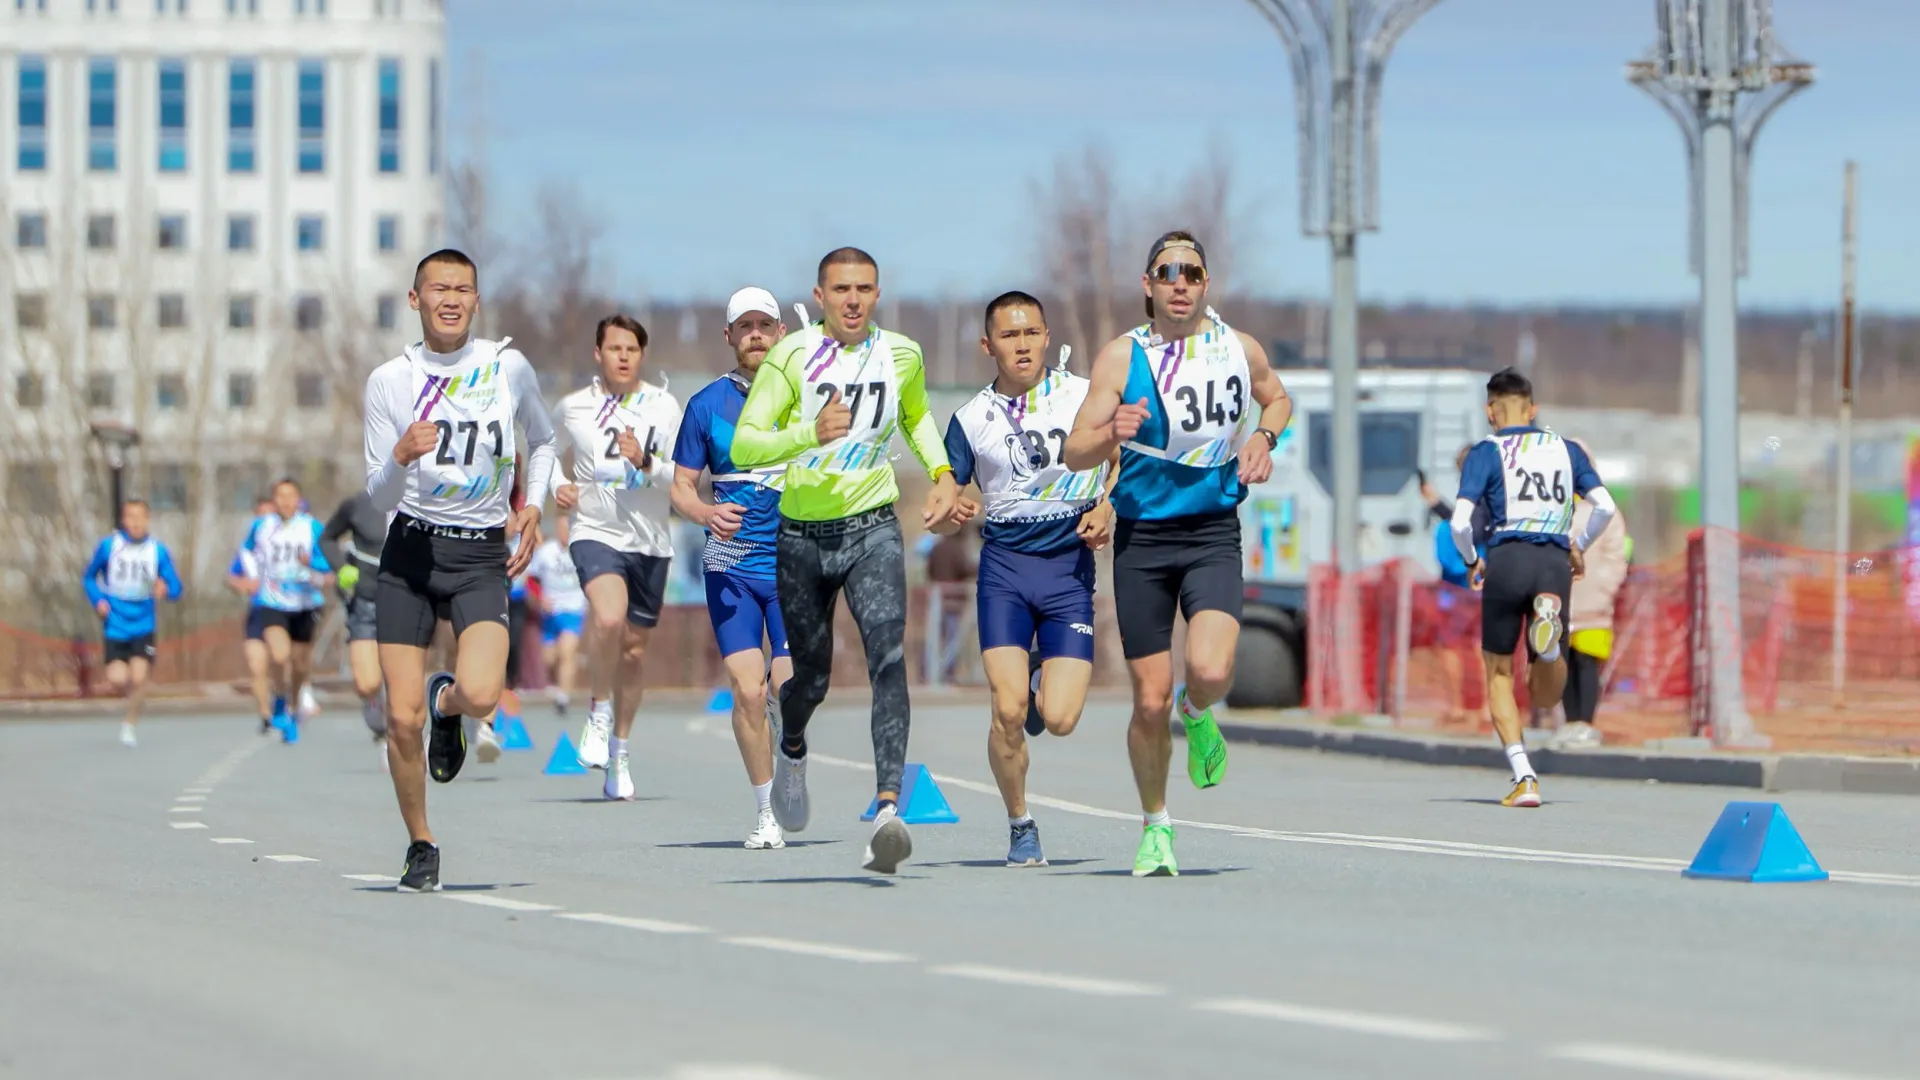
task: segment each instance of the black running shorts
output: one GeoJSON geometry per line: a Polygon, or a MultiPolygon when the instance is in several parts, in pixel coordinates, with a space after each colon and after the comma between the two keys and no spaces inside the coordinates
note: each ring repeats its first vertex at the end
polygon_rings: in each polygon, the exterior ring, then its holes
{"type": "Polygon", "coordinates": [[[147,634],[128,639],[105,639],[103,643],[103,655],[104,663],[111,664],[139,659],[151,662],[156,654],[155,635],[147,634]]]}
{"type": "Polygon", "coordinates": [[[1554,543],[1523,540],[1508,540],[1494,544],[1487,552],[1482,594],[1482,643],[1485,653],[1511,657],[1524,636],[1524,629],[1533,612],[1533,598],[1543,594],[1557,595],[1561,602],[1563,642],[1573,574],[1568,550],[1554,543]]]}
{"type": "Polygon", "coordinates": [[[450,620],[457,639],[471,625],[488,621],[507,629],[509,582],[505,571],[508,554],[504,528],[474,529],[433,525],[402,513],[394,519],[381,553],[375,605],[376,639],[379,643],[429,648],[439,619],[450,620]]]}
{"type": "Polygon", "coordinates": [[[591,540],[576,540],[570,545],[569,552],[582,587],[599,577],[611,574],[621,576],[625,581],[627,593],[627,621],[632,625],[647,628],[657,625],[661,611],[671,558],[617,550],[604,543],[591,540]]]}
{"type": "Polygon", "coordinates": [[[1242,613],[1243,579],[1240,524],[1236,510],[1162,520],[1117,520],[1113,564],[1115,606],[1125,659],[1134,660],[1171,650],[1175,608],[1189,621],[1200,611],[1220,611],[1239,621],[1242,613]]]}
{"type": "Polygon", "coordinates": [[[308,644],[312,642],[318,620],[316,611],[288,611],[261,607],[256,609],[258,623],[264,637],[264,631],[269,628],[279,628],[285,631],[293,643],[308,644]]]}

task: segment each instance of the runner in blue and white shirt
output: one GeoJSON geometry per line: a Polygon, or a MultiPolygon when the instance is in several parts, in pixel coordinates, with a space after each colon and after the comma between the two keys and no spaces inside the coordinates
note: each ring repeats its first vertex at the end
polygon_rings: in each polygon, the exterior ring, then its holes
{"type": "Polygon", "coordinates": [[[709,617],[731,682],[733,731],[757,800],[758,819],[744,846],[750,849],[784,848],[784,836],[771,811],[772,765],[769,719],[777,715],[778,690],[792,675],[787,636],[776,591],[775,547],[783,465],[742,470],[730,459],[733,435],[748,392],[764,357],[787,332],[774,297],[764,289],[748,287],[730,297],[724,337],[735,353],[736,367],[689,398],[673,453],[676,468],[671,495],[674,511],[708,530],[703,556],[709,617]],[[703,470],[711,475],[713,503],[701,501],[696,485],[703,470]]]}
{"type": "Polygon", "coordinates": [[[105,674],[111,687],[127,696],[126,710],[120,741],[130,747],[137,745],[135,730],[155,648],[157,598],[163,596],[176,602],[184,591],[167,548],[148,533],[149,512],[146,502],[136,499],[125,502],[121,514],[121,528],[100,542],[82,575],[87,600],[103,621],[105,674]]]}
{"type": "Polygon", "coordinates": [[[259,566],[255,599],[269,660],[269,675],[275,695],[271,720],[289,744],[298,740],[298,716],[290,704],[298,702],[310,670],[312,643],[332,569],[320,542],[323,524],[302,509],[300,487],[289,477],[276,483],[273,493],[274,512],[257,519],[242,547],[259,566]]]}
{"type": "Polygon", "coordinates": [[[274,729],[273,694],[268,672],[268,652],[263,638],[264,624],[258,598],[260,587],[260,570],[258,561],[244,544],[261,520],[274,512],[272,499],[262,498],[257,504],[227,571],[226,586],[247,601],[243,643],[243,654],[250,678],[251,689],[257,705],[260,735],[265,735],[274,729]]]}

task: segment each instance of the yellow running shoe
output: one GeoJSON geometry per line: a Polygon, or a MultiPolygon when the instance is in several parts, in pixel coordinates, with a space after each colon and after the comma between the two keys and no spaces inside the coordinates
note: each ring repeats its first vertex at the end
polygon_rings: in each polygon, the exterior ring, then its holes
{"type": "Polygon", "coordinates": [[[1529,776],[1516,782],[1510,793],[1501,801],[1501,805],[1512,808],[1539,808],[1542,804],[1537,778],[1529,776]]]}

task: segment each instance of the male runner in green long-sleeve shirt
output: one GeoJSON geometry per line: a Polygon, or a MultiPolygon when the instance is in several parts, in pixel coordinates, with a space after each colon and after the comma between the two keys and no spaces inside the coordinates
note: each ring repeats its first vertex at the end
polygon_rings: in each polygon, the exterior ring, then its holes
{"type": "Polygon", "coordinates": [[[894,507],[900,493],[887,452],[898,428],[934,482],[923,507],[923,524],[944,523],[954,512],[957,491],[937,423],[929,413],[919,344],[870,322],[879,294],[877,263],[857,248],[840,248],[821,259],[814,298],[823,307],[823,320],[782,339],[767,356],[749,391],[732,444],[732,460],[741,469],[786,462],[777,550],[777,590],[788,633],[794,673],[780,693],[782,739],[776,754],[772,810],[783,830],[799,833],[808,823],[805,728],[827,693],[833,655],[832,622],[836,593],[844,592],[863,641],[873,693],[871,722],[879,806],[863,866],[890,875],[911,853],[910,836],[896,814],[910,723],[904,651],[906,604],[903,540],[894,507]]]}

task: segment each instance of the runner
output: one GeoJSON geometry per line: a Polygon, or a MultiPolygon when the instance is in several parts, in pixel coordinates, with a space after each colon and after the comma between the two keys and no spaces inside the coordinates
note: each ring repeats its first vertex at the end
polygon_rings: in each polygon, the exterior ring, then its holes
{"type": "Polygon", "coordinates": [[[88,601],[103,621],[103,657],[109,686],[126,696],[126,708],[119,741],[126,747],[137,747],[136,727],[144,698],[150,666],[156,654],[156,598],[178,601],[184,589],[167,547],[149,534],[149,508],[143,500],[129,499],[121,507],[121,527],[100,542],[83,572],[83,585],[88,601]]]}
{"type": "Polygon", "coordinates": [[[247,612],[242,646],[253,695],[257,705],[259,720],[259,733],[263,736],[276,729],[274,717],[280,714],[274,703],[268,672],[268,652],[262,636],[264,631],[263,608],[259,605],[260,575],[258,561],[244,545],[259,520],[273,512],[272,499],[261,499],[256,506],[254,515],[228,569],[226,581],[227,587],[247,600],[247,612]]]}
{"type": "Polygon", "coordinates": [[[462,716],[485,718],[493,713],[501,693],[507,653],[507,581],[522,570],[539,544],[539,523],[553,456],[553,434],[534,373],[525,357],[502,342],[473,339],[469,329],[480,299],[476,268],[468,256],[448,248],[429,255],[418,265],[408,301],[421,317],[423,340],[372,372],[365,390],[367,489],[382,512],[396,513],[382,548],[376,610],[381,669],[388,697],[388,750],[393,784],[410,840],[399,891],[438,891],[440,858],[426,814],[425,774],[449,783],[464,765],[466,746],[462,716]],[[450,620],[458,644],[455,671],[426,675],[426,652],[442,615],[450,620]],[[515,510],[510,503],[518,425],[530,447],[525,505],[515,510]],[[508,538],[523,538],[511,558],[508,538]],[[423,755],[422,733],[431,724],[423,755]]]}
{"type": "Polygon", "coordinates": [[[379,747],[381,761],[385,764],[386,708],[380,693],[382,687],[377,639],[376,599],[379,558],[387,530],[387,519],[364,490],[345,498],[321,531],[320,543],[328,562],[337,569],[337,578],[345,606],[349,661],[356,694],[362,702],[363,720],[379,747]],[[342,548],[342,539],[350,540],[351,548],[342,548]]]}
{"type": "Polygon", "coordinates": [[[321,524],[302,509],[299,485],[289,478],[280,480],[273,489],[274,511],[258,519],[243,545],[259,567],[259,591],[256,596],[275,697],[273,721],[288,744],[299,741],[300,702],[310,669],[313,636],[332,567],[320,545],[321,524]]]}
{"type": "Polygon", "coordinates": [[[730,458],[731,443],[749,390],[769,350],[787,333],[774,296],[762,288],[739,289],[729,300],[724,338],[734,351],[736,367],[690,397],[674,448],[675,474],[671,494],[673,508],[684,518],[707,529],[703,560],[709,616],[731,685],[733,733],[757,801],[757,823],[743,845],[749,849],[780,849],[786,843],[771,808],[773,763],[770,717],[778,715],[775,695],[793,674],[787,636],[777,594],[775,544],[783,467],[776,465],[743,472],[730,458]],[[703,470],[711,475],[714,503],[702,502],[695,487],[703,470]]]}
{"type": "Polygon", "coordinates": [[[587,601],[568,551],[570,532],[568,518],[563,516],[555,524],[555,538],[540,545],[528,567],[526,577],[538,582],[540,588],[542,657],[556,713],[564,716],[570,704],[570,693],[575,683],[578,644],[583,630],[587,601]]]}
{"type": "MultiPolygon", "coordinates": [[[[1047,866],[1036,825],[1026,808],[1027,734],[1068,735],[1079,721],[1092,675],[1094,554],[1112,539],[1113,509],[1104,499],[1113,475],[1106,462],[1087,472],[1070,472],[1059,454],[1090,383],[1064,370],[1047,370],[1046,355],[1050,341],[1043,305],[1028,293],[1007,292],[987,305],[982,349],[996,366],[996,379],[953,414],[944,441],[957,485],[977,484],[986,505],[976,598],[979,641],[992,704],[988,759],[1006,806],[1011,830],[1008,866],[1047,866]],[[1029,658],[1037,643],[1038,672],[1029,658]]],[[[954,532],[980,508],[962,496],[957,519],[935,531],[954,532]]]]}
{"type": "Polygon", "coordinates": [[[804,730],[828,691],[833,657],[833,615],[838,594],[843,592],[863,642],[872,690],[871,721],[877,788],[875,826],[863,860],[865,868],[890,875],[911,853],[911,838],[896,812],[910,726],[904,647],[906,597],[902,533],[893,507],[900,495],[887,450],[897,428],[934,482],[923,507],[923,526],[946,522],[954,512],[957,491],[935,421],[929,412],[922,355],[918,343],[873,324],[870,317],[880,295],[877,264],[870,255],[850,246],[832,251],[820,261],[814,295],[824,318],[782,339],[768,354],[748,393],[731,449],[734,466],[746,469],[786,463],[777,548],[777,591],[792,650],[793,674],[780,693],[782,737],[776,760],[772,808],[782,829],[798,833],[809,823],[804,730]]]}
{"type": "Polygon", "coordinates": [[[563,398],[554,411],[554,425],[572,448],[571,482],[556,488],[556,504],[569,511],[573,530],[568,551],[591,613],[589,636],[590,710],[577,750],[581,763],[607,771],[602,793],[609,800],[632,800],[636,792],[629,771],[627,743],[642,696],[644,653],[661,612],[672,551],[668,493],[674,470],[667,453],[682,418],[679,404],[664,388],[643,382],[641,372],[648,335],[640,323],[626,315],[613,315],[598,323],[594,356],[600,373],[588,386],[563,398]]]}
{"type": "Polygon", "coordinates": [[[1482,592],[1482,638],[1490,711],[1513,772],[1514,784],[1502,806],[1532,808],[1542,805],[1538,782],[1524,747],[1522,723],[1513,692],[1514,654],[1524,635],[1529,658],[1528,689],[1534,707],[1549,709],[1559,702],[1566,682],[1565,620],[1573,581],[1584,572],[1583,552],[1607,528],[1616,508],[1583,448],[1535,425],[1538,410],[1530,380],[1509,367],[1490,377],[1486,417],[1495,430],[1467,454],[1452,518],[1454,542],[1470,568],[1472,588],[1482,592]],[[1484,506],[1489,533],[1484,560],[1474,548],[1474,516],[1484,506]],[[1571,536],[1576,495],[1591,502],[1592,513],[1578,538],[1571,536]]]}
{"type": "Polygon", "coordinates": [[[1198,789],[1214,786],[1224,778],[1228,755],[1210,709],[1230,688],[1242,600],[1241,533],[1237,510],[1250,485],[1270,478],[1272,450],[1291,417],[1291,402],[1256,339],[1228,327],[1206,304],[1208,277],[1204,249],[1190,233],[1176,230],[1156,240],[1141,281],[1150,322],[1104,346],[1093,363],[1092,385],[1064,448],[1068,468],[1088,469],[1120,450],[1119,476],[1111,496],[1117,516],[1113,570],[1116,613],[1135,698],[1127,745],[1146,825],[1133,870],[1135,876],[1175,875],[1174,833],[1164,799],[1172,749],[1169,711],[1175,703],[1171,643],[1176,605],[1186,620],[1185,687],[1177,704],[1186,736],[1188,776],[1198,789]]]}

